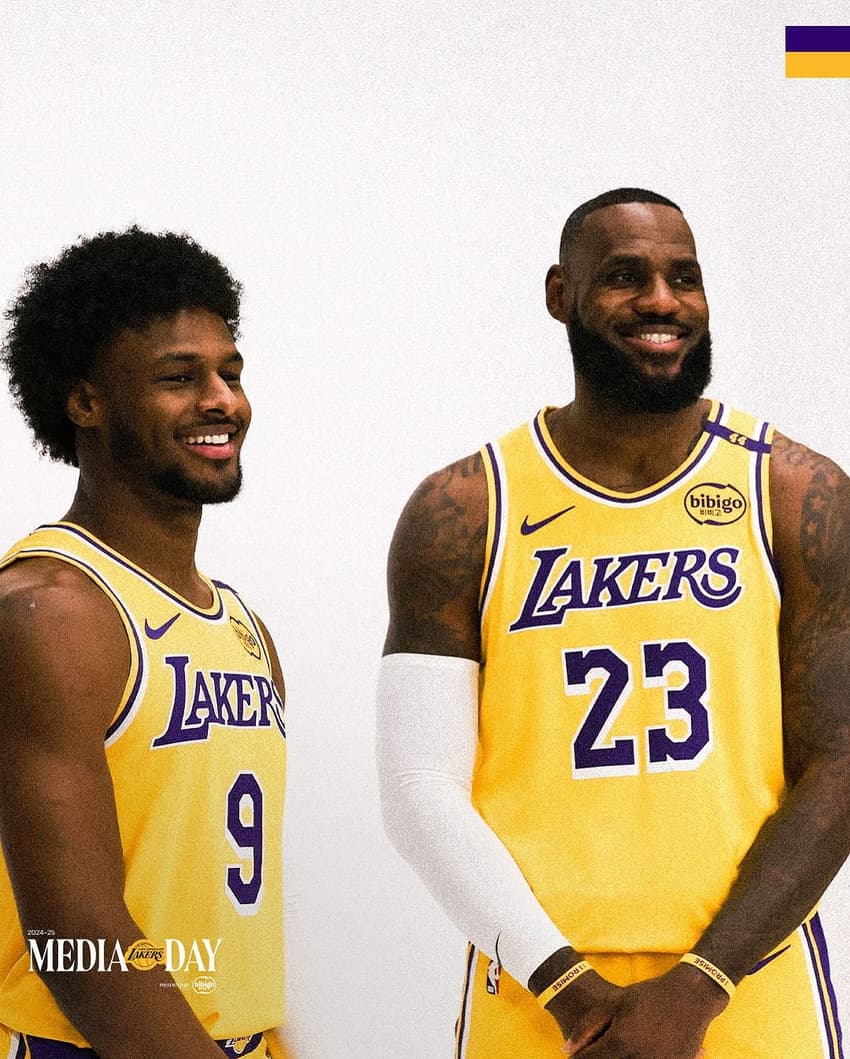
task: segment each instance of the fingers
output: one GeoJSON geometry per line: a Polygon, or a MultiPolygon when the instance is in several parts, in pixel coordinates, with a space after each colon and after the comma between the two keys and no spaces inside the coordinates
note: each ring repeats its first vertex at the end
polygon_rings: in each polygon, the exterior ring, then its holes
{"type": "Polygon", "coordinates": [[[584,1048],[598,1040],[610,1025],[611,1021],[610,1015],[601,1015],[597,1013],[591,1012],[578,1017],[562,1050],[568,1056],[576,1056],[584,1048]]]}

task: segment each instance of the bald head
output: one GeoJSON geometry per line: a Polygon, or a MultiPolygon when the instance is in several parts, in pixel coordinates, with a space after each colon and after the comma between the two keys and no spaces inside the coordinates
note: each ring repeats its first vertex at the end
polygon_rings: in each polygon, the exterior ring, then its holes
{"type": "Polygon", "coordinates": [[[653,191],[637,188],[619,188],[604,192],[580,205],[568,217],[563,229],[561,237],[559,260],[564,265],[570,250],[582,229],[585,219],[596,211],[608,206],[632,203],[648,203],[667,206],[681,213],[680,207],[669,199],[653,191]]]}

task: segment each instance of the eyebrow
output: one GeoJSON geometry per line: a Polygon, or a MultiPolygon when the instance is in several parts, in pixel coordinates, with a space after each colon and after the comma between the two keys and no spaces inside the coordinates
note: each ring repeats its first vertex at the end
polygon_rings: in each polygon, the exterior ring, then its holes
{"type": "MultiPolygon", "coordinates": [[[[619,254],[608,258],[604,258],[600,263],[597,270],[598,275],[614,268],[621,267],[644,268],[646,263],[646,258],[641,255],[619,254]]],[[[677,268],[684,267],[695,268],[701,272],[699,261],[695,255],[684,255],[673,259],[668,264],[668,268],[677,268]]]]}
{"type": "MultiPolygon", "coordinates": [[[[163,354],[156,358],[155,364],[160,365],[168,363],[192,363],[202,358],[201,355],[195,352],[170,351],[163,354]]],[[[226,359],[226,363],[243,363],[244,359],[238,350],[234,350],[226,359]]]]}

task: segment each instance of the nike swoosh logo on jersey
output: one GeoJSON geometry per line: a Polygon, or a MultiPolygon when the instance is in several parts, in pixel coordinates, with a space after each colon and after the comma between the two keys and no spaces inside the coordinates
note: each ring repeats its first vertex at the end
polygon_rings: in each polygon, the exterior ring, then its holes
{"type": "Polygon", "coordinates": [[[179,612],[158,627],[152,627],[146,618],[144,626],[147,637],[152,640],[157,640],[161,638],[176,621],[180,616],[179,612]]]}
{"type": "Polygon", "coordinates": [[[571,506],[555,513],[535,523],[529,523],[526,515],[520,528],[522,535],[529,535],[544,527],[568,512],[574,509],[575,505],[571,506]]]}
{"type": "Polygon", "coordinates": [[[762,969],[785,952],[791,947],[790,944],[773,953],[757,963],[752,969],[747,972],[748,975],[753,975],[762,969]]]}

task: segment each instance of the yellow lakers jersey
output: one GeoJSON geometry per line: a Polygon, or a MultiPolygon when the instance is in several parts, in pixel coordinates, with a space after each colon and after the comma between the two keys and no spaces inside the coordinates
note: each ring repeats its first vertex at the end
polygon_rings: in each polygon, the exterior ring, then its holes
{"type": "MultiPolygon", "coordinates": [[[[125,691],[105,736],[105,753],[112,778],[126,868],[125,902],[144,934],[144,944],[120,955],[95,938],[65,949],[76,971],[91,965],[110,974],[142,974],[156,962],[165,964],[212,1038],[245,1037],[283,1022],[282,826],[286,761],[283,703],[273,681],[266,642],[254,618],[233,589],[219,582],[209,582],[213,603],[207,608],[196,607],[78,526],[62,523],[40,528],[12,548],[0,562],[0,567],[31,557],[49,557],[71,564],[87,574],[113,602],[126,630],[132,660],[125,691]]],[[[46,934],[23,938],[5,865],[0,861],[0,1023],[29,1034],[85,1045],[84,1039],[66,1019],[35,970],[60,958],[56,940],[46,934]]]]}
{"type": "Polygon", "coordinates": [[[776,809],[784,788],[778,636],[779,592],[772,559],[768,477],[771,427],[714,402],[701,438],[683,464],[653,487],[626,494],[601,487],[575,471],[555,449],[544,414],[482,451],[491,495],[488,540],[483,584],[479,748],[473,787],[474,803],[510,851],[546,910],[577,949],[589,952],[685,952],[713,918],[762,822],[776,809]]]}

